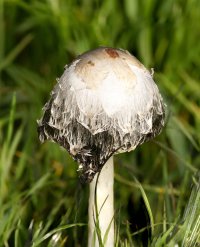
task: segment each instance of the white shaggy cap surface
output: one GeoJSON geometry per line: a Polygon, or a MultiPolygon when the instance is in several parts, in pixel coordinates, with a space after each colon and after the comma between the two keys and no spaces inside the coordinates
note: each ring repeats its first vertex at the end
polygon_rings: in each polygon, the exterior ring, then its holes
{"type": "Polygon", "coordinates": [[[42,118],[39,122],[39,136],[41,141],[48,139],[55,141],[68,150],[72,157],[80,163],[79,169],[82,180],[88,182],[92,180],[96,172],[100,171],[103,166],[110,156],[118,152],[131,151],[138,145],[154,137],[159,134],[164,124],[164,108],[162,98],[154,81],[149,71],[133,56],[127,51],[105,47],[102,47],[97,49],[87,52],[75,59],[65,70],[51,94],[51,98],[46,104],[44,108],[44,114],[42,118]]]}

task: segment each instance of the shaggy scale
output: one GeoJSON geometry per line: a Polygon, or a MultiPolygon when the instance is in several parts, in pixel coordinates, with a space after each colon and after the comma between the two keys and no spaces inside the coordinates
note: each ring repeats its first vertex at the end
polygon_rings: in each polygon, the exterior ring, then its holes
{"type": "Polygon", "coordinates": [[[51,94],[50,100],[45,105],[43,109],[44,113],[42,119],[38,121],[38,130],[40,139],[42,142],[48,139],[56,142],[63,146],[80,165],[78,171],[83,182],[90,182],[98,171],[99,172],[108,159],[115,153],[120,152],[131,151],[137,146],[159,134],[164,124],[164,107],[162,99],[150,73],[137,59],[124,50],[103,47],[83,54],[73,61],[65,70],[51,94]]]}

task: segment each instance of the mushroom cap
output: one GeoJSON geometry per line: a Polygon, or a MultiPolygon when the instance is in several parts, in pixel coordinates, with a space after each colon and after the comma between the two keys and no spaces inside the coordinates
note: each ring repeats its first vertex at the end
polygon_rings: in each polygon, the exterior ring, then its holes
{"type": "Polygon", "coordinates": [[[162,98],[150,72],[133,56],[125,50],[106,47],[101,47],[85,53],[77,57],[70,65],[66,66],[65,71],[52,91],[50,99],[45,105],[43,109],[43,117],[38,122],[38,127],[39,137],[42,142],[48,139],[56,142],[66,149],[75,160],[79,162],[79,169],[81,180],[85,182],[90,182],[98,171],[99,172],[108,159],[114,154],[120,152],[132,151],[137,146],[159,134],[164,124],[164,106],[162,98]]]}

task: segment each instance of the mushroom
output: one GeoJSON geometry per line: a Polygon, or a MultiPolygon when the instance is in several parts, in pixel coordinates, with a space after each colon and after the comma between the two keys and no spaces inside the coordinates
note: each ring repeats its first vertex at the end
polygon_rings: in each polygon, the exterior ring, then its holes
{"type": "Polygon", "coordinates": [[[78,172],[83,183],[90,183],[89,212],[89,222],[88,247],[97,246],[104,242],[104,246],[114,247],[114,236],[113,177],[113,155],[122,152],[128,152],[135,149],[139,145],[153,138],[160,133],[164,123],[164,106],[162,98],[150,72],[133,56],[127,51],[120,49],[115,49],[107,47],[101,47],[85,53],[77,57],[70,65],[66,66],[65,71],[52,91],[50,99],[45,105],[43,109],[43,117],[38,122],[38,127],[39,137],[41,141],[50,140],[56,142],[67,150],[70,154],[79,164],[78,172]],[[96,234],[98,230],[102,234],[96,234]]]}

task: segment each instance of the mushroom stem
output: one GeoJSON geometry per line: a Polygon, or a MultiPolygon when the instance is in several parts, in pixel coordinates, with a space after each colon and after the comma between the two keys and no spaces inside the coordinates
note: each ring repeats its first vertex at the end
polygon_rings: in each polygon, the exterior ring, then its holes
{"type": "Polygon", "coordinates": [[[100,174],[96,174],[93,180],[90,184],[89,208],[88,214],[89,216],[88,231],[88,247],[98,247],[103,245],[105,247],[114,247],[114,212],[113,191],[114,171],[113,160],[112,156],[106,163],[101,170],[100,174]]]}

